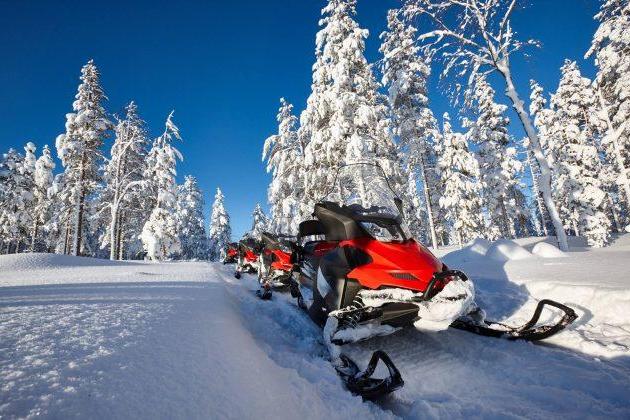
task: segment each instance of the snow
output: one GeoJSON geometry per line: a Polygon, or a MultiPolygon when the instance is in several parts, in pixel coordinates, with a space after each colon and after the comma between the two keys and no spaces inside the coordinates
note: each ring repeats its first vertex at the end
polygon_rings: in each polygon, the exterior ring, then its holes
{"type": "Polygon", "coordinates": [[[553,245],[543,242],[541,242],[536,244],[532,250],[532,254],[533,254],[541,258],[562,258],[568,255],[553,245]]]}
{"type": "Polygon", "coordinates": [[[494,242],[488,249],[486,253],[487,257],[500,262],[515,260],[520,260],[527,259],[532,257],[532,253],[528,251],[524,248],[512,240],[501,239],[494,242]]]}
{"type": "Polygon", "coordinates": [[[374,349],[386,350],[402,372],[406,386],[381,402],[367,403],[345,391],[329,361],[321,332],[286,294],[275,293],[271,302],[255,297],[256,276],[232,277],[233,266],[196,262],[121,262],[47,254],[0,255],[0,417],[99,418],[395,418],[485,418],[630,417],[630,357],[630,276],[627,269],[630,255],[630,235],[622,235],[604,249],[573,248],[562,258],[548,258],[551,238],[529,238],[512,242],[507,249],[530,252],[530,258],[495,260],[485,255],[493,249],[506,248],[479,240],[462,249],[448,251],[443,258],[450,267],[464,270],[475,283],[475,299],[491,319],[517,326],[529,318],[538,299],[548,297],[571,305],[581,316],[571,327],[540,345],[483,338],[459,330],[431,331],[408,328],[391,335],[341,347],[363,367],[374,349]]]}

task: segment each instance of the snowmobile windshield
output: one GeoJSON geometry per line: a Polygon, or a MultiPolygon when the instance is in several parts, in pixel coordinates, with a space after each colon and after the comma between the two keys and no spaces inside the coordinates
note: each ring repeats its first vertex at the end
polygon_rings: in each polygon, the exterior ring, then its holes
{"type": "Polygon", "coordinates": [[[380,166],[374,163],[357,163],[345,165],[339,168],[334,183],[323,200],[336,203],[349,210],[356,215],[356,219],[362,227],[378,240],[386,242],[406,240],[409,236],[404,226],[400,206],[400,200],[380,166]]]}

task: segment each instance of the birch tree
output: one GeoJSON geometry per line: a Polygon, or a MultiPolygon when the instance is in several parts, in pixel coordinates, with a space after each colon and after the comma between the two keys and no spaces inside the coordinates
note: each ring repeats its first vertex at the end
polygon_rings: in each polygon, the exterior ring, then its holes
{"type": "Polygon", "coordinates": [[[511,27],[511,17],[516,7],[517,0],[408,0],[405,4],[405,15],[410,18],[420,17],[428,30],[417,37],[424,45],[424,50],[431,57],[442,60],[444,67],[441,75],[443,79],[452,76],[456,79],[464,79],[462,83],[455,83],[455,94],[461,93],[459,87],[470,88],[478,75],[496,73],[501,77],[505,85],[505,94],[509,98],[518,117],[522,124],[529,139],[529,146],[540,167],[540,188],[547,211],[555,228],[560,249],[568,251],[568,244],[561,220],[551,195],[551,173],[549,163],[543,152],[537,132],[513,81],[512,68],[510,60],[513,55],[527,46],[536,46],[537,42],[533,40],[520,41],[511,27]]]}

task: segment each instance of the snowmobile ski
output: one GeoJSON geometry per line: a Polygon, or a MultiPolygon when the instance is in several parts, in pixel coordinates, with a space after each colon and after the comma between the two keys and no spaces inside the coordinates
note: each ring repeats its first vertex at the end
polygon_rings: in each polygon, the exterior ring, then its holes
{"type": "Polygon", "coordinates": [[[356,363],[346,355],[341,354],[334,367],[344,383],[347,389],[356,395],[358,395],[367,400],[374,400],[389,394],[397,389],[401,388],[404,384],[401,374],[387,354],[379,349],[373,353],[365,371],[360,371],[356,363]],[[372,376],[379,362],[383,362],[390,375],[386,378],[373,378],[372,376]]]}
{"type": "Polygon", "coordinates": [[[511,340],[517,340],[536,341],[545,339],[554,335],[576,320],[578,316],[572,308],[552,300],[544,299],[539,302],[531,319],[525,324],[519,327],[515,327],[500,323],[486,320],[478,316],[480,310],[479,308],[468,315],[458,319],[451,325],[452,327],[484,336],[498,338],[503,338],[511,340]],[[550,306],[561,310],[565,313],[557,323],[550,325],[544,325],[536,326],[545,306],[550,306]]]}
{"type": "Polygon", "coordinates": [[[258,297],[263,300],[270,300],[272,297],[272,291],[271,287],[268,287],[268,285],[263,285],[255,292],[258,297]]]}

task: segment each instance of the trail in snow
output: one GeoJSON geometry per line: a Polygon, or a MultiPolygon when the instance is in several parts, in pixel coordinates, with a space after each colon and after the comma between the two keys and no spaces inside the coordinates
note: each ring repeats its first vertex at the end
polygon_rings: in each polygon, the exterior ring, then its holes
{"type": "MultiPolygon", "coordinates": [[[[81,260],[85,284],[42,286],[0,287],[0,417],[99,418],[309,418],[334,417],[340,413],[367,418],[380,417],[380,409],[366,404],[343,389],[331,367],[322,358],[311,356],[311,378],[303,378],[296,368],[276,362],[271,348],[243,325],[239,301],[226,291],[222,270],[205,263],[148,264],[141,270],[167,273],[177,264],[180,277],[205,278],[205,282],[136,282],[143,274],[115,278],[120,266],[90,266],[89,261],[81,260]],[[113,282],[102,284],[94,281],[107,277],[113,282]]],[[[53,282],[62,281],[59,275],[71,270],[70,282],[74,282],[81,271],[63,267],[63,261],[56,269],[54,264],[48,265],[48,275],[53,282]]],[[[19,283],[22,273],[15,272],[11,283],[19,283]]],[[[3,270],[4,282],[9,277],[3,270]]]]}

